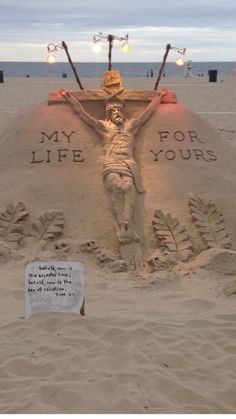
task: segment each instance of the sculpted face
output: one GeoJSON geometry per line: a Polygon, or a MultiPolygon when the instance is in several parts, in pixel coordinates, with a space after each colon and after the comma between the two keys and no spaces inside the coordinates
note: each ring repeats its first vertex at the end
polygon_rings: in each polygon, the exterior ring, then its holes
{"type": "Polygon", "coordinates": [[[114,107],[111,111],[110,114],[110,118],[112,122],[116,125],[123,125],[124,123],[124,116],[122,110],[119,108],[114,107]]]}

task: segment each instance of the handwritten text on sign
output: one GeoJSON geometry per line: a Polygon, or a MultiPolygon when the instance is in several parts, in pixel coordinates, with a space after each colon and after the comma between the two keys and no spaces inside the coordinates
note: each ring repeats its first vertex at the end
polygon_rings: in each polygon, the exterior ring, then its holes
{"type": "Polygon", "coordinates": [[[27,265],[25,273],[25,317],[27,318],[38,312],[70,312],[81,313],[84,300],[84,270],[83,265],[79,262],[34,262],[27,265]]]}

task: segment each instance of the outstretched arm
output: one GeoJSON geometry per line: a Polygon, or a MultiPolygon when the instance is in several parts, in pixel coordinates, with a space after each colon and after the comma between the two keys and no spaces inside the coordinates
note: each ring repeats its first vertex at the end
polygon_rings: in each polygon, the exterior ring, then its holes
{"type": "Polygon", "coordinates": [[[100,120],[95,118],[85,111],[83,107],[78,99],[74,93],[69,91],[61,90],[60,92],[61,94],[70,105],[74,112],[79,115],[82,119],[96,131],[101,135],[105,134],[104,133],[105,128],[103,123],[104,122],[100,120]]]}
{"type": "Polygon", "coordinates": [[[144,110],[139,116],[138,118],[130,120],[131,128],[135,130],[136,133],[142,125],[148,120],[155,111],[160,104],[161,102],[162,97],[166,95],[168,93],[167,89],[162,89],[160,93],[159,91],[154,97],[152,100],[144,110]]]}

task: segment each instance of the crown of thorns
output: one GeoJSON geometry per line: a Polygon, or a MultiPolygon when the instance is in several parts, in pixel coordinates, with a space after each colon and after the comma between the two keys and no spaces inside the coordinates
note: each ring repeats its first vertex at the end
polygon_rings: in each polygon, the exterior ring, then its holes
{"type": "Polygon", "coordinates": [[[121,102],[113,102],[106,104],[106,110],[107,112],[115,108],[119,108],[122,109],[124,108],[124,104],[121,102]]]}

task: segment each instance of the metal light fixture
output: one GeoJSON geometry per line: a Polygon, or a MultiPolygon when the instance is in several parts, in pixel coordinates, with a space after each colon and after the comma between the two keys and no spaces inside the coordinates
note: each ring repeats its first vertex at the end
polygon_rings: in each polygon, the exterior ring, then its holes
{"type": "Polygon", "coordinates": [[[69,53],[67,44],[63,41],[62,41],[61,45],[59,45],[51,43],[47,45],[47,50],[48,54],[47,57],[47,61],[49,64],[53,64],[56,62],[56,58],[52,53],[60,49],[64,50],[67,56],[68,61],[71,67],[74,74],[76,80],[79,85],[81,90],[83,90],[84,89],[79,78],[77,71],[72,61],[71,57],[69,53]]]}
{"type": "Polygon", "coordinates": [[[101,49],[100,46],[100,42],[104,40],[109,43],[108,58],[108,70],[111,71],[112,67],[112,51],[113,45],[115,40],[122,41],[126,41],[122,45],[121,47],[122,51],[127,52],[131,52],[131,48],[128,42],[129,37],[127,33],[124,37],[119,37],[115,35],[109,34],[107,35],[100,32],[98,34],[93,36],[93,42],[94,44],[93,49],[97,52],[101,49]]]}
{"type": "Polygon", "coordinates": [[[124,44],[121,45],[121,48],[123,52],[130,52],[131,50],[131,48],[128,42],[129,38],[128,34],[127,33],[123,39],[125,41],[124,44]]]}
{"type": "Polygon", "coordinates": [[[175,63],[180,66],[184,65],[184,60],[183,58],[185,54],[186,50],[186,48],[180,48],[174,47],[169,44],[167,44],[166,47],[166,49],[159,72],[155,85],[154,90],[157,90],[157,88],[159,84],[165,65],[169,52],[172,49],[177,51],[180,55],[176,60],[175,63]]]}
{"type": "Polygon", "coordinates": [[[185,64],[184,57],[186,50],[186,48],[180,49],[173,47],[170,48],[174,49],[178,50],[177,51],[180,55],[175,61],[176,65],[181,66],[183,66],[185,64]]]}
{"type": "Polygon", "coordinates": [[[54,64],[56,61],[56,57],[52,53],[58,50],[59,49],[63,49],[63,46],[62,45],[58,45],[50,43],[50,44],[47,45],[47,49],[48,53],[47,58],[47,62],[50,64],[54,64]]]}

